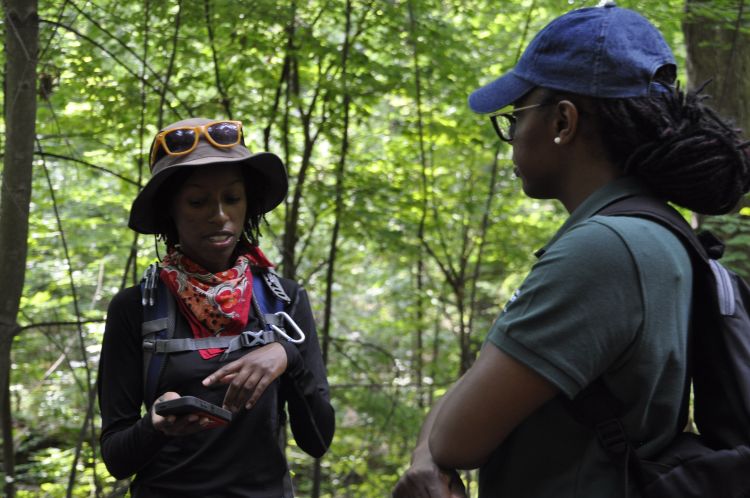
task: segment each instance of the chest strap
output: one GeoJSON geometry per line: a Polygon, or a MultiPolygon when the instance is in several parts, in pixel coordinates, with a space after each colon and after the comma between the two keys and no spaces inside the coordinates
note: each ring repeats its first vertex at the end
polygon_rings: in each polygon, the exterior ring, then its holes
{"type": "MultiPolygon", "coordinates": [[[[169,318],[159,318],[148,321],[144,321],[141,325],[141,329],[142,337],[146,337],[151,334],[167,328],[169,318]]],[[[283,319],[273,314],[264,314],[264,321],[270,325],[273,325],[283,327],[284,325],[283,319]]],[[[211,348],[215,346],[205,346],[211,348]]],[[[228,336],[232,338],[236,336],[228,336]]]]}
{"type": "MultiPolygon", "coordinates": [[[[265,330],[253,331],[245,331],[237,335],[199,338],[179,338],[165,339],[147,338],[143,340],[142,346],[144,351],[163,354],[208,349],[226,349],[221,359],[225,359],[228,354],[241,348],[252,348],[283,340],[297,344],[304,342],[305,334],[288,314],[284,312],[278,312],[273,314],[267,314],[263,316],[270,329],[265,330]],[[295,332],[296,337],[292,337],[286,333],[286,326],[295,332]]],[[[142,323],[142,335],[146,336],[152,334],[156,330],[160,330],[162,318],[142,323]]]]}
{"type": "Polygon", "coordinates": [[[209,349],[225,349],[229,352],[242,348],[248,348],[267,344],[277,340],[275,331],[261,330],[259,331],[246,331],[234,336],[226,336],[199,338],[188,338],[161,340],[143,340],[143,349],[149,351],[162,354],[209,349]]]}

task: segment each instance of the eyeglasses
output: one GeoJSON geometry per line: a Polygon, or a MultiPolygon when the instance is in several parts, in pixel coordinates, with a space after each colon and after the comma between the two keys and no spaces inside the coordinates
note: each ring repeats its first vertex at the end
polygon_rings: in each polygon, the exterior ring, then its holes
{"type": "Polygon", "coordinates": [[[496,132],[500,139],[506,142],[512,142],[514,137],[517,120],[515,113],[536,108],[556,103],[555,102],[548,102],[544,102],[512,109],[504,108],[488,115],[496,132]],[[498,120],[498,116],[504,118],[503,120],[498,120]]]}
{"type": "Polygon", "coordinates": [[[162,131],[155,137],[150,155],[149,163],[151,168],[162,158],[166,155],[179,156],[188,154],[195,150],[202,134],[212,146],[222,148],[228,148],[243,143],[242,123],[240,121],[220,120],[197,126],[185,126],[162,131]]]}

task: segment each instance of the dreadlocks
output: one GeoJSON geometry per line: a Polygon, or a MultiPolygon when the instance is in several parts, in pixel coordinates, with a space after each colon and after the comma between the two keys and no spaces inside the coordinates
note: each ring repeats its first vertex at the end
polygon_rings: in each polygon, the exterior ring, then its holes
{"type": "Polygon", "coordinates": [[[653,97],[622,99],[591,99],[590,102],[602,133],[602,141],[611,159],[621,166],[625,173],[637,176],[660,197],[702,214],[723,214],[731,211],[750,187],[750,143],[741,141],[740,130],[734,128],[703,102],[708,96],[701,95],[703,87],[686,95],[679,89],[653,97]]]}

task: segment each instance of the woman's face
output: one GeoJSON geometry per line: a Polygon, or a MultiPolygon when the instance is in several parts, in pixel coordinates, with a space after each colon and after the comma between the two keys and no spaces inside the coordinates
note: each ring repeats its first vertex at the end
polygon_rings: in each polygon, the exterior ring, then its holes
{"type": "Polygon", "coordinates": [[[247,202],[243,177],[239,166],[234,164],[200,166],[191,174],[177,192],[172,200],[171,213],[177,231],[181,252],[206,269],[214,273],[226,270],[233,265],[232,254],[243,230],[246,218],[247,202]]]}
{"type": "MultiPolygon", "coordinates": [[[[555,134],[554,117],[555,105],[547,105],[536,108],[520,111],[516,117],[517,121],[514,137],[512,143],[513,151],[512,156],[516,175],[521,179],[524,191],[530,198],[544,199],[557,198],[560,185],[557,148],[554,142],[555,134]]],[[[544,102],[545,94],[543,89],[535,89],[514,104],[518,108],[544,102]]]]}

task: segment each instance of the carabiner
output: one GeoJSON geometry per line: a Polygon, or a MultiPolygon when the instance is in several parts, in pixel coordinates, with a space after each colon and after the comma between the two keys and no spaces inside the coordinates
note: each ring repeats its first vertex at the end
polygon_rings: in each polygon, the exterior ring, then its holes
{"type": "Polygon", "coordinates": [[[284,329],[281,328],[276,325],[270,325],[271,328],[286,340],[295,344],[299,344],[303,342],[306,338],[304,332],[300,329],[296,323],[287,313],[281,311],[273,314],[282,318],[286,324],[290,325],[299,337],[298,339],[294,339],[285,333],[284,329]]]}

